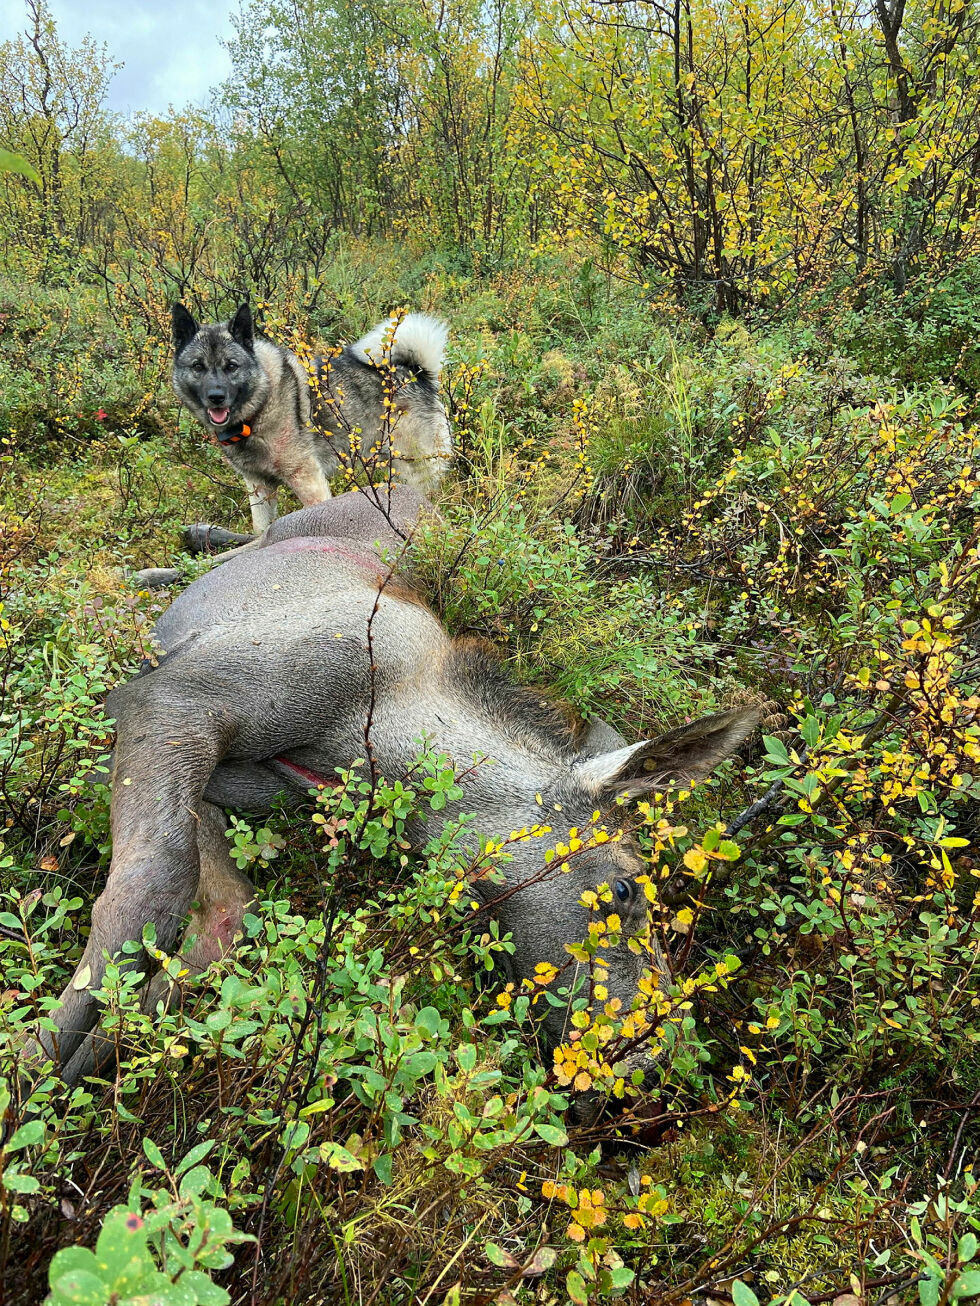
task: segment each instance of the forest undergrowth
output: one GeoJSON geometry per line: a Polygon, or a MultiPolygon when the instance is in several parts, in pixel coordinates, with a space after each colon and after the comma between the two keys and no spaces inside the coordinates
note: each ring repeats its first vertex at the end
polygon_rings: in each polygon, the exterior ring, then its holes
{"type": "MultiPolygon", "coordinates": [[[[109,968],[104,1020],[120,1051],[117,1077],[64,1092],[48,1077],[25,1113],[9,1077],[0,1183],[0,1278],[10,1303],[164,1302],[552,1303],[950,1303],[980,1295],[980,1196],[973,1168],[980,1100],[980,950],[977,409],[962,383],[876,371],[818,314],[797,325],[706,324],[577,258],[542,255],[532,268],[471,275],[405,246],[350,240],[324,274],[330,321],[317,321],[289,294],[261,305],[272,338],[352,336],[398,305],[444,314],[453,330],[445,388],[458,448],[456,465],[418,552],[419,585],[453,633],[491,639],[514,674],[639,738],[719,707],[758,704],[763,728],[716,780],[622,810],[649,859],[647,899],[675,973],[649,1034],[662,1048],[656,1083],[641,1089],[618,1077],[605,1054],[630,1013],[584,1017],[552,1065],[539,1058],[533,1029],[554,977],[501,992],[491,968],[506,940],[471,918],[455,831],[408,857],[398,836],[415,811],[441,811],[456,782],[441,758],[422,753],[414,772],[371,785],[354,773],[302,811],[231,820],[232,853],[261,889],[241,948],[197,982],[175,974],[181,1000],[164,1016],[140,1012],[135,972],[109,968]],[[570,1093],[590,1086],[610,1095],[606,1116],[587,1128],[565,1116],[570,1093]]],[[[167,388],[166,295],[158,286],[144,327],[96,292],[7,281],[1,288],[3,388],[2,518],[0,1056],[10,1077],[29,1031],[72,973],[109,860],[105,692],[139,665],[168,594],[138,589],[131,571],[178,560],[187,582],[214,563],[180,555],[180,526],[199,519],[243,529],[245,505],[237,480],[177,410],[167,388]]],[[[609,940],[583,941],[590,966],[609,940]]]]}

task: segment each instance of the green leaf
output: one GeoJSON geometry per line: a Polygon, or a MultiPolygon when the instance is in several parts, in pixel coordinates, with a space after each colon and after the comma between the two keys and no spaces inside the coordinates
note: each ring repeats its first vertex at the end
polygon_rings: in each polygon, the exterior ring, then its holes
{"type": "Polygon", "coordinates": [[[980,1270],[967,1270],[959,1275],[954,1283],[952,1291],[952,1299],[956,1300],[980,1296],[980,1270]]]}
{"type": "Polygon", "coordinates": [[[757,1296],[751,1288],[741,1280],[735,1280],[731,1286],[731,1293],[735,1306],[760,1306],[757,1296]]]}
{"type": "Polygon", "coordinates": [[[934,1277],[919,1281],[919,1296],[920,1306],[937,1306],[942,1286],[940,1281],[934,1277]]]}
{"type": "Polygon", "coordinates": [[[94,1253],[88,1248],[75,1246],[59,1250],[54,1256],[49,1267],[49,1284],[53,1287],[58,1279],[69,1274],[97,1274],[97,1263],[94,1253]]]}
{"type": "Polygon", "coordinates": [[[216,1139],[209,1139],[193,1147],[177,1166],[174,1173],[179,1176],[199,1163],[214,1148],[216,1139]]]}
{"type": "Polygon", "coordinates": [[[319,1150],[321,1158],[332,1168],[345,1173],[364,1169],[364,1164],[347,1149],[336,1142],[328,1141],[320,1144],[319,1150]]]}
{"type": "Polygon", "coordinates": [[[108,1295],[102,1279],[93,1273],[75,1270],[70,1272],[51,1281],[52,1292],[49,1301],[49,1306],[105,1306],[108,1295]]]}
{"type": "Polygon", "coordinates": [[[17,1172],[11,1166],[3,1175],[1,1180],[3,1187],[12,1192],[27,1194],[38,1192],[40,1185],[38,1180],[33,1176],[17,1172]]]}
{"type": "Polygon", "coordinates": [[[386,1186],[390,1186],[392,1182],[392,1155],[388,1152],[377,1157],[373,1163],[373,1170],[378,1179],[386,1186]]]}
{"type": "Polygon", "coordinates": [[[40,188],[42,184],[41,177],[33,166],[23,157],[0,147],[0,173],[16,174],[23,176],[40,188]]]}
{"type": "Polygon", "coordinates": [[[95,1256],[99,1273],[115,1295],[123,1297],[145,1289],[146,1278],[155,1274],[155,1267],[146,1246],[147,1233],[144,1219],[136,1212],[120,1206],[113,1209],[106,1217],[96,1243],[95,1256]]]}
{"type": "Polygon", "coordinates": [[[27,1146],[33,1146],[41,1142],[44,1137],[45,1127],[42,1120],[31,1120],[20,1126],[13,1134],[5,1146],[6,1152],[11,1152],[27,1146]]]}
{"type": "Polygon", "coordinates": [[[197,1306],[197,1298],[192,1289],[185,1285],[185,1274],[174,1283],[164,1274],[155,1273],[148,1281],[141,1285],[141,1290],[138,1296],[129,1299],[124,1306],[143,1306],[148,1300],[154,1306],[197,1306]]]}
{"type": "Polygon", "coordinates": [[[959,1241],[957,1248],[957,1255],[958,1259],[962,1265],[967,1265],[973,1260],[977,1252],[978,1242],[976,1235],[971,1232],[967,1232],[959,1241]]]}
{"type": "Polygon", "coordinates": [[[765,746],[765,754],[767,759],[781,766],[792,766],[791,760],[784,744],[777,738],[770,736],[763,736],[763,742],[765,746]]]}
{"type": "Polygon", "coordinates": [[[335,1103],[335,1099],[331,1097],[327,1097],[315,1101],[308,1104],[299,1111],[300,1118],[305,1119],[310,1116],[328,1111],[334,1107],[335,1103]]]}
{"type": "Polygon", "coordinates": [[[444,1021],[436,1007],[428,1006],[421,1009],[415,1018],[415,1024],[431,1038],[436,1038],[444,1021]]]}
{"type": "Polygon", "coordinates": [[[564,1129],[554,1125],[543,1123],[534,1123],[534,1130],[544,1141],[555,1147],[565,1146],[568,1142],[568,1136],[564,1129]]]}
{"type": "Polygon", "coordinates": [[[399,1068],[399,1075],[413,1082],[431,1073],[437,1063],[438,1059],[435,1053],[426,1050],[414,1053],[403,1059],[399,1068]]]}
{"type": "Polygon", "coordinates": [[[166,1170],[166,1165],[163,1156],[159,1148],[153,1140],[144,1136],[142,1144],[144,1153],[152,1165],[159,1170],[166,1170]]]}
{"type": "Polygon", "coordinates": [[[199,1196],[212,1180],[212,1175],[206,1166],[195,1166],[184,1174],[179,1185],[179,1193],[181,1197],[192,1197],[199,1196]]]}
{"type": "Polygon", "coordinates": [[[193,1297],[194,1306],[226,1306],[230,1299],[228,1292],[212,1282],[209,1276],[203,1272],[198,1270],[185,1271],[179,1281],[180,1285],[190,1292],[193,1297]]]}
{"type": "Polygon", "coordinates": [[[493,1242],[487,1242],[485,1245],[485,1254],[492,1264],[504,1268],[516,1268],[517,1262],[513,1256],[493,1242]]]}
{"type": "Polygon", "coordinates": [[[568,1272],[566,1279],[566,1290],[569,1298],[575,1306],[588,1306],[589,1292],[582,1275],[577,1270],[573,1269],[568,1272]]]}

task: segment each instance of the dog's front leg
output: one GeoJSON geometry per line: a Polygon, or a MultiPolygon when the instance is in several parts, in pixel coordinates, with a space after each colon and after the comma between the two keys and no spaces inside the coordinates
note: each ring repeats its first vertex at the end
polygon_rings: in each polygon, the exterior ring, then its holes
{"type": "Polygon", "coordinates": [[[244,473],[242,477],[247,491],[254,533],[260,534],[268,528],[278,515],[277,495],[278,487],[273,483],[244,473]]]}
{"type": "Polygon", "coordinates": [[[287,478],[287,484],[305,508],[329,500],[332,496],[330,482],[320,467],[313,463],[294,471],[287,478]]]}

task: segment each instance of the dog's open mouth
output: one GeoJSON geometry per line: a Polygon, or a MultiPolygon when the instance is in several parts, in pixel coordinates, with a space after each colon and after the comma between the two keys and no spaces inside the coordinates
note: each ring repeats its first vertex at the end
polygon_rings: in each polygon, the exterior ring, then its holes
{"type": "Polygon", "coordinates": [[[214,426],[222,426],[227,423],[230,411],[228,408],[209,408],[207,411],[209,419],[214,426]]]}

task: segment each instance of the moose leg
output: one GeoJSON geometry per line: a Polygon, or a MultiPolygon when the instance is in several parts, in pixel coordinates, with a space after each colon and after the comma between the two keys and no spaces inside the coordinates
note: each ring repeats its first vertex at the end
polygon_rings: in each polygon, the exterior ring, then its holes
{"type": "Polygon", "coordinates": [[[182,534],[182,541],[186,550],[192,554],[216,554],[222,552],[225,548],[249,543],[254,537],[207,523],[199,522],[184,527],[182,534]]]}
{"type": "MultiPolygon", "coordinates": [[[[236,936],[241,933],[245,911],[255,899],[254,885],[234,866],[225,832],[225,817],[221,810],[209,803],[201,803],[198,835],[200,874],[196,898],[184,938],[177,952],[184,978],[195,978],[229,951],[236,936]]],[[[116,1046],[112,1038],[94,1032],[82,1044],[63,1071],[65,1081],[72,1085],[88,1075],[100,1075],[113,1070],[116,1046]]],[[[153,1012],[161,1001],[167,1010],[180,993],[180,984],[160,969],[144,990],[143,1007],[153,1012]]]]}
{"type": "MultiPolygon", "coordinates": [[[[244,914],[255,898],[255,887],[234,864],[225,832],[226,824],[224,813],[210,803],[201,802],[198,836],[200,872],[196,902],[179,953],[190,976],[196,976],[229,951],[236,935],[241,932],[244,914]]],[[[150,983],[147,1004],[151,1011],[162,998],[169,1007],[176,986],[165,972],[160,972],[150,983]]]]}
{"type": "Polygon", "coordinates": [[[239,556],[252,550],[258,546],[261,537],[256,537],[249,542],[227,550],[216,557],[215,561],[216,565],[220,565],[232,558],[239,556]]]}
{"type": "MultiPolygon", "coordinates": [[[[158,946],[170,952],[198,886],[200,866],[199,831],[204,809],[202,794],[211,773],[236,734],[230,711],[213,698],[189,692],[179,678],[162,670],[132,681],[111,694],[106,707],[117,724],[111,820],[113,853],[107,885],[93,907],[90,938],[75,974],[61,996],[61,1008],[54,1017],[60,1032],[39,1034],[46,1052],[67,1066],[98,1017],[96,994],[104,978],[107,958],[119,954],[125,942],[140,939],[146,925],[154,926],[158,946]]],[[[124,966],[146,966],[145,957],[138,953],[123,959],[124,966]]]]}
{"type": "Polygon", "coordinates": [[[247,491],[254,533],[260,534],[268,528],[276,518],[278,514],[277,496],[278,488],[276,484],[250,474],[243,474],[243,479],[247,491]]]}

